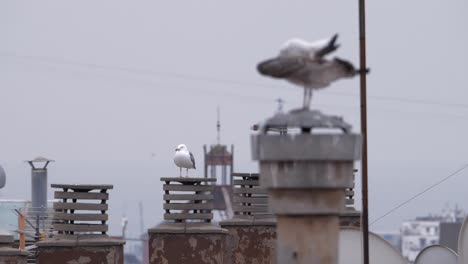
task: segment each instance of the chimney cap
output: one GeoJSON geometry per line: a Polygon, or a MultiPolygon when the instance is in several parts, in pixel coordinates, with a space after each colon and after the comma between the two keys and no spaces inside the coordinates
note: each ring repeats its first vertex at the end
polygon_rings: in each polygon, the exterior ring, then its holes
{"type": "Polygon", "coordinates": [[[55,160],[53,160],[46,158],[42,156],[37,156],[37,157],[31,160],[26,160],[25,162],[29,163],[33,169],[36,169],[36,165],[35,167],[34,164],[41,163],[45,163],[43,167],[38,169],[46,169],[47,165],[51,162],[55,162],[55,160]]]}

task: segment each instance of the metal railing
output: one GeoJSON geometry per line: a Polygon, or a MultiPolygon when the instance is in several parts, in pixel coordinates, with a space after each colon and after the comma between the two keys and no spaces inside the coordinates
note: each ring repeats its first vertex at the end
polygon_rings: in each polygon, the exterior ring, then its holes
{"type": "Polygon", "coordinates": [[[47,237],[51,237],[53,232],[53,220],[54,210],[51,208],[35,208],[29,207],[27,208],[14,209],[18,216],[18,229],[20,244],[20,249],[24,249],[26,241],[33,241],[37,242],[47,237]]]}

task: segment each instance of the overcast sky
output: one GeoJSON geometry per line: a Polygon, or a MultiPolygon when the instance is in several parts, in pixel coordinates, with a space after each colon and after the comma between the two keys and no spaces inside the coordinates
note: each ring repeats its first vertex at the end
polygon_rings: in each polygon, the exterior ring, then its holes
{"type": "MultiPolygon", "coordinates": [[[[158,177],[179,175],[172,159],[175,145],[185,143],[194,154],[198,164],[203,164],[202,145],[216,142],[216,107],[220,105],[222,122],[221,142],[235,145],[235,170],[239,172],[257,172],[257,164],[251,161],[249,134],[251,125],[272,115],[276,109],[275,99],[281,97],[286,101],[285,109],[301,106],[302,90],[285,82],[268,79],[256,74],[255,65],[261,60],[275,55],[283,42],[293,36],[313,40],[338,33],[341,46],[336,55],[358,64],[358,1],[145,1],[12,1],[0,0],[0,115],[2,123],[0,135],[0,163],[8,174],[7,187],[0,191],[0,198],[30,199],[30,167],[21,161],[41,155],[55,159],[56,163],[50,166],[49,183],[106,183],[115,185],[111,195],[111,232],[118,235],[121,215],[129,217],[129,234],[136,237],[139,231],[138,202],[144,201],[145,228],[156,225],[162,218],[162,192],[158,177]]],[[[368,1],[367,31],[368,63],[372,70],[368,77],[369,111],[368,129],[369,137],[370,219],[376,219],[395,206],[468,163],[467,135],[468,131],[467,74],[468,48],[468,2],[464,0],[395,0],[391,1],[368,1]]],[[[401,221],[430,213],[440,213],[447,203],[456,204],[468,211],[467,197],[468,173],[467,169],[376,223],[372,230],[398,230],[401,221]]],[[[325,91],[316,92],[311,105],[328,113],[343,116],[359,133],[359,79],[338,81],[325,91]]],[[[202,168],[194,174],[203,176],[202,168]]]]}

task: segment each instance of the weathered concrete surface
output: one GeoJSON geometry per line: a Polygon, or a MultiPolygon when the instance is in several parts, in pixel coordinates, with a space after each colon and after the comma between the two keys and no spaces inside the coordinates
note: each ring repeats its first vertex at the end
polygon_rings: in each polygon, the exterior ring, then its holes
{"type": "Polygon", "coordinates": [[[27,256],[1,256],[0,254],[0,264],[27,264],[27,256]]]}
{"type": "Polygon", "coordinates": [[[24,251],[14,248],[1,247],[0,250],[0,264],[25,264],[27,263],[27,259],[28,253],[24,251]]]}
{"type": "Polygon", "coordinates": [[[342,212],[339,217],[339,221],[340,227],[358,227],[358,229],[361,225],[361,212],[354,210],[347,210],[343,212],[342,212]]]}
{"type": "Polygon", "coordinates": [[[278,248],[282,248],[278,253],[277,258],[278,263],[308,263],[313,264],[317,263],[324,264],[335,264],[338,260],[338,236],[339,232],[338,223],[338,217],[332,216],[316,216],[312,217],[304,216],[296,216],[292,217],[286,216],[278,216],[278,248]]]}
{"type": "Polygon", "coordinates": [[[225,263],[230,264],[242,264],[246,263],[259,264],[276,264],[276,221],[273,219],[263,219],[256,222],[255,219],[235,219],[220,222],[220,226],[228,230],[229,234],[227,238],[227,253],[225,256],[225,263]]]}
{"type": "Polygon", "coordinates": [[[354,179],[350,175],[354,167],[353,161],[313,161],[309,162],[303,161],[264,161],[260,163],[260,170],[262,177],[260,177],[260,183],[262,187],[267,188],[344,188],[350,188],[354,183],[354,179]]]}
{"type": "Polygon", "coordinates": [[[312,190],[308,189],[298,189],[294,190],[290,189],[270,189],[270,208],[275,214],[302,215],[339,215],[343,209],[344,205],[344,189],[316,189],[312,190]]]}
{"type": "Polygon", "coordinates": [[[11,235],[4,234],[0,234],[0,247],[8,246],[12,245],[14,241],[14,237],[11,235]]]}
{"type": "Polygon", "coordinates": [[[72,264],[123,264],[124,262],[123,249],[124,241],[119,239],[105,238],[92,239],[82,238],[78,237],[76,240],[72,239],[55,239],[43,241],[37,243],[38,249],[37,264],[44,264],[57,263],[72,264]]]}
{"type": "Polygon", "coordinates": [[[27,263],[27,259],[28,253],[25,251],[15,248],[12,247],[14,240],[13,236],[8,234],[0,234],[0,264],[25,264],[27,263]]]}
{"type": "Polygon", "coordinates": [[[226,242],[227,230],[221,228],[211,223],[181,223],[163,222],[154,228],[148,230],[149,236],[149,262],[152,264],[170,264],[174,263],[181,264],[220,264],[224,263],[224,255],[226,251],[226,242]]]}
{"type": "MultiPolygon", "coordinates": [[[[271,209],[277,216],[277,263],[318,264],[336,264],[338,260],[338,251],[339,217],[345,207],[345,190],[353,187],[353,164],[360,156],[360,136],[355,134],[316,134],[305,133],[282,135],[262,134],[252,135],[252,155],[254,160],[259,160],[261,186],[268,189],[269,195],[269,205],[271,209]]],[[[300,127],[305,131],[313,126],[300,127]]]]}
{"type": "Polygon", "coordinates": [[[360,159],[361,152],[361,139],[359,135],[353,134],[317,134],[313,135],[309,134],[289,134],[285,135],[252,135],[251,139],[252,153],[253,160],[268,161],[314,161],[347,161],[360,159]]]}

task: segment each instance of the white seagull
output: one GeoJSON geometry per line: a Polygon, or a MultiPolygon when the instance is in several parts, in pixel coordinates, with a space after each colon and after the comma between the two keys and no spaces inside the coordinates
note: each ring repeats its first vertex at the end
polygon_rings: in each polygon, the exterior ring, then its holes
{"type": "Polygon", "coordinates": [[[280,51],[278,56],[261,62],[257,66],[257,70],[263,75],[275,78],[283,79],[300,86],[304,87],[303,109],[309,109],[313,89],[319,89],[327,87],[332,82],[341,78],[351,78],[361,71],[355,69],[353,65],[349,62],[335,57],[331,60],[324,59],[326,55],[334,51],[340,46],[335,43],[338,36],[336,33],[332,38],[313,42],[309,42],[299,39],[292,39],[286,42],[280,51]]]}
{"type": "Polygon", "coordinates": [[[175,150],[176,152],[174,158],[174,162],[180,169],[180,177],[182,177],[182,168],[186,168],[187,172],[186,176],[188,177],[188,169],[192,169],[190,168],[196,169],[194,157],[192,153],[188,151],[187,146],[183,144],[179,144],[175,150]]]}

